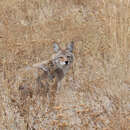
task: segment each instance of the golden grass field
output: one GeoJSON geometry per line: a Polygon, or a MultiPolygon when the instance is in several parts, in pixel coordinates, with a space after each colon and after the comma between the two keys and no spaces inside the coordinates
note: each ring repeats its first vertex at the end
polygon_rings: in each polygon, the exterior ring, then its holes
{"type": "Polygon", "coordinates": [[[130,130],[130,1],[128,0],[1,0],[0,3],[0,130],[81,130],[130,130]],[[26,66],[48,59],[53,53],[52,42],[57,41],[63,49],[72,39],[75,43],[75,48],[74,50],[75,60],[72,68],[62,82],[62,86],[57,94],[55,108],[54,106],[54,111],[46,113],[44,104],[34,107],[31,106],[26,119],[20,115],[19,108],[17,104],[19,101],[17,86],[14,85],[16,74],[18,71],[26,66]]]}

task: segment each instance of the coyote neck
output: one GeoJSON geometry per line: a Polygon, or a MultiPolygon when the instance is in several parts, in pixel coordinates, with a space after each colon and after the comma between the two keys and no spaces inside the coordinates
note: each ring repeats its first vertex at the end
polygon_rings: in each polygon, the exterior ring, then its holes
{"type": "Polygon", "coordinates": [[[50,60],[48,63],[48,74],[50,78],[51,79],[52,79],[56,78],[58,82],[59,81],[62,80],[64,76],[64,73],[62,69],[57,66],[54,62],[55,61],[50,60]]]}

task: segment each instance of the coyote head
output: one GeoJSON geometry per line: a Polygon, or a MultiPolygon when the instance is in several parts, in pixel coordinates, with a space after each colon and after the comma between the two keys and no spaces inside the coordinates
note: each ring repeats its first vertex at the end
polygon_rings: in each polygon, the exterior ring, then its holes
{"type": "Polygon", "coordinates": [[[59,44],[54,43],[53,46],[55,53],[52,57],[53,61],[57,66],[58,68],[62,69],[65,74],[68,70],[73,61],[74,57],[73,52],[74,43],[72,42],[65,48],[67,49],[62,49],[57,45],[59,44]]]}

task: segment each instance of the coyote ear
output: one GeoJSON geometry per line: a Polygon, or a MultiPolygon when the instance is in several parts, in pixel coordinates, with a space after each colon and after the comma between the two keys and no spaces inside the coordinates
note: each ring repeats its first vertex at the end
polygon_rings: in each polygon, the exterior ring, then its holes
{"type": "Polygon", "coordinates": [[[61,49],[60,48],[57,43],[53,43],[53,48],[55,52],[57,52],[61,49]]]}
{"type": "Polygon", "coordinates": [[[73,40],[72,42],[68,44],[67,49],[68,50],[71,52],[73,52],[74,44],[73,40]]]}

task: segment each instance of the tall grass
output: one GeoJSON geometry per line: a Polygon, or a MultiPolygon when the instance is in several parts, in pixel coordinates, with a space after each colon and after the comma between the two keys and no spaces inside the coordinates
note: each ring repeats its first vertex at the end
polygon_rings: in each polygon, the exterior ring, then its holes
{"type": "Polygon", "coordinates": [[[129,111],[130,95],[129,91],[130,87],[130,43],[129,45],[130,37],[130,0],[69,0],[71,1],[63,0],[29,0],[31,1],[23,0],[5,0],[7,1],[2,0],[0,3],[0,107],[0,129],[12,129],[10,130],[19,129],[52,129],[85,129],[124,130],[129,129],[129,111]],[[18,106],[19,99],[17,85],[15,78],[19,70],[24,67],[47,59],[53,54],[52,47],[52,42],[56,41],[63,46],[73,40],[75,41],[75,60],[72,69],[62,82],[62,87],[57,94],[56,106],[54,107],[54,111],[50,113],[45,113],[45,107],[41,104],[32,106],[28,112],[28,120],[25,120],[20,114],[20,109],[18,106]]]}

